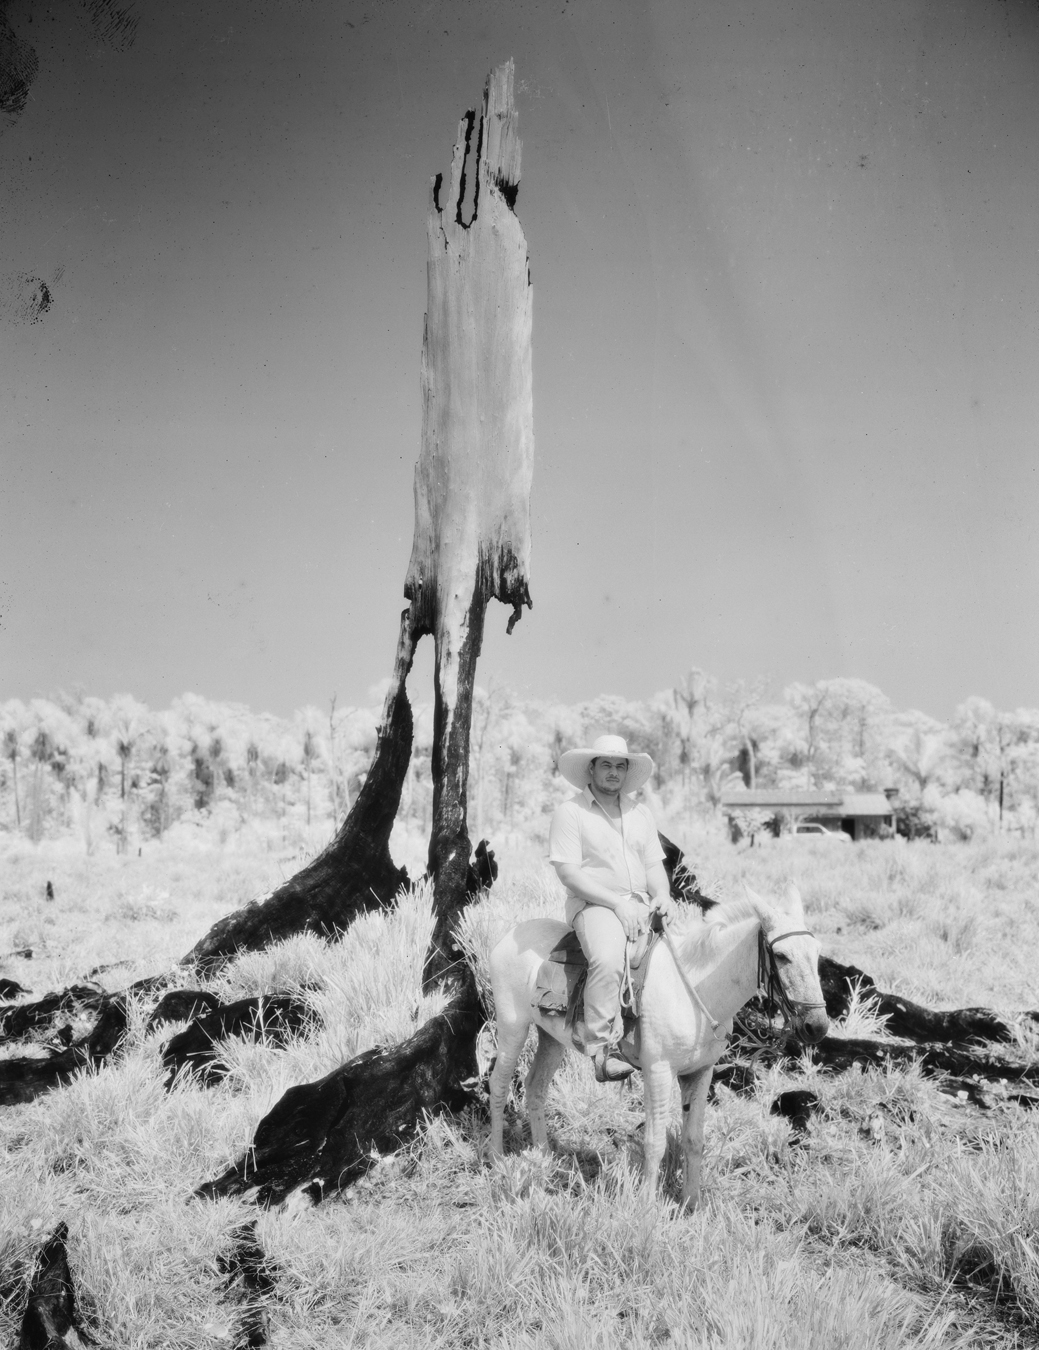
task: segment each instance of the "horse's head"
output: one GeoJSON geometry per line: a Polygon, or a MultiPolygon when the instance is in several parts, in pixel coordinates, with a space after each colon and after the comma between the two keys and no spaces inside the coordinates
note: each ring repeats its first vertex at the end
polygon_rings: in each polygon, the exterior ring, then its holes
{"type": "Polygon", "coordinates": [[[747,888],[748,895],[758,909],[761,922],[761,978],[768,992],[778,1003],[788,1023],[800,1040],[814,1045],[826,1035],[829,1023],[818,973],[820,946],[816,938],[806,929],[801,898],[796,887],[790,884],[781,902],[770,903],[747,888]]]}

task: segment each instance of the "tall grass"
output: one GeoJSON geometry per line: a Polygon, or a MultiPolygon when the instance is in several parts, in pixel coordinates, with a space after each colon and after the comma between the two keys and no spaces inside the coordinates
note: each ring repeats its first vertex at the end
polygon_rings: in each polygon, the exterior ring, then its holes
{"type": "MultiPolygon", "coordinates": [[[[88,1322],[106,1344],[121,1347],[221,1347],[235,1343],[237,1308],[219,1263],[242,1223],[254,1220],[276,1284],[270,1308],[273,1344],[296,1347],[714,1347],[948,1347],[1025,1345],[1039,1316],[1039,1129],[1031,1114],[1004,1103],[987,1112],[951,1101],[915,1071],[809,1077],[820,1110],[800,1142],[768,1108],[779,1091],[806,1083],[797,1072],[762,1069],[749,1095],[719,1087],[708,1113],[704,1207],[691,1217],[678,1214],[677,1145],[668,1146],[662,1195],[645,1202],[638,1188],[642,1104],[638,1076],[625,1088],[596,1085],[584,1062],[569,1056],[550,1093],[551,1157],[529,1151],[520,1090],[509,1117],[507,1158],[488,1167],[480,1113],[429,1122],[411,1148],[376,1164],[364,1180],[316,1209],[257,1213],[241,1201],[195,1202],[191,1191],[242,1153],[258,1121],[290,1085],[319,1077],[358,1051],[404,1038],[444,1003],[421,995],[421,965],[430,925],[428,892],[418,891],[392,912],[361,919],[338,945],[304,937],[240,959],[209,984],[223,999],[272,990],[302,992],[322,1018],[320,1029],[282,1049],[228,1042],[229,1078],[207,1091],[186,1080],[164,1091],[160,1046],[176,1027],[146,1036],[144,1006],[133,1007],[128,1042],[118,1061],[30,1105],[0,1111],[0,1341],[13,1344],[34,1252],[60,1220],[69,1223],[71,1264],[88,1322]]],[[[1004,1009],[1039,1005],[1027,944],[1034,941],[1037,853],[1022,848],[905,846],[892,843],[829,851],[704,848],[699,859],[706,886],[725,897],[747,882],[766,894],[795,879],[826,951],[869,971],[883,986],[949,1006],[978,1001],[1004,1009]]],[[[0,953],[39,941],[33,960],[9,959],[1,969],[40,991],[118,959],[128,963],[98,977],[114,988],[173,963],[220,914],[278,882],[277,862],[223,854],[87,860],[43,851],[18,855],[4,871],[0,953]]],[[[553,875],[533,859],[466,916],[466,942],[478,963],[511,921],[562,909],[553,875]]],[[[866,1003],[849,1017],[848,1032],[880,1032],[866,1003]]]]}

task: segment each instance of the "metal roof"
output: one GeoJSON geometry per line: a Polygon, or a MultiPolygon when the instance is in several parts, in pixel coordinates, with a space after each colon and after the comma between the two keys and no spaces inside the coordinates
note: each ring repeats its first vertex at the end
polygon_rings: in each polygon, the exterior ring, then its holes
{"type": "Polygon", "coordinates": [[[834,790],[770,789],[738,789],[722,793],[722,807],[732,809],[794,809],[825,816],[890,816],[894,808],[883,793],[845,793],[834,790]]]}
{"type": "Polygon", "coordinates": [[[775,808],[792,807],[840,806],[845,798],[841,792],[833,790],[771,789],[736,789],[722,794],[722,806],[745,807],[771,807],[775,808]]]}

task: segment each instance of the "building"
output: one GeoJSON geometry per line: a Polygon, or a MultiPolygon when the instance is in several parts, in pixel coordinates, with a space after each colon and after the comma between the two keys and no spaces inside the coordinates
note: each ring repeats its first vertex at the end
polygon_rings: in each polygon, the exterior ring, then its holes
{"type": "Polygon", "coordinates": [[[760,821],[759,827],[775,834],[801,823],[815,823],[834,831],[843,831],[855,841],[895,832],[898,793],[894,788],[881,792],[855,792],[838,790],[750,789],[725,791],[721,802],[734,842],[747,832],[746,825],[751,819],[760,821]]]}

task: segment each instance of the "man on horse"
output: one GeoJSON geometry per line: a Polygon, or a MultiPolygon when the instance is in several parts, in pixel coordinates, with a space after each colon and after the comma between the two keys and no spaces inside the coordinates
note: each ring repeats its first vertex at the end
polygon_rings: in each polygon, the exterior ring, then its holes
{"type": "Polygon", "coordinates": [[[647,753],[629,753],[624,738],[607,734],[598,738],[592,747],[569,750],[559,757],[558,770],[580,792],[555,808],[549,835],[549,858],[567,892],[566,918],[576,933],[588,962],[583,1024],[574,1027],[574,1045],[592,1059],[597,1081],[608,1082],[626,1078],[634,1069],[615,1052],[619,1037],[621,984],[623,979],[626,943],[636,941],[655,910],[669,916],[673,907],[657,829],[648,808],[629,799],[653,773],[653,761],[647,753]]]}

